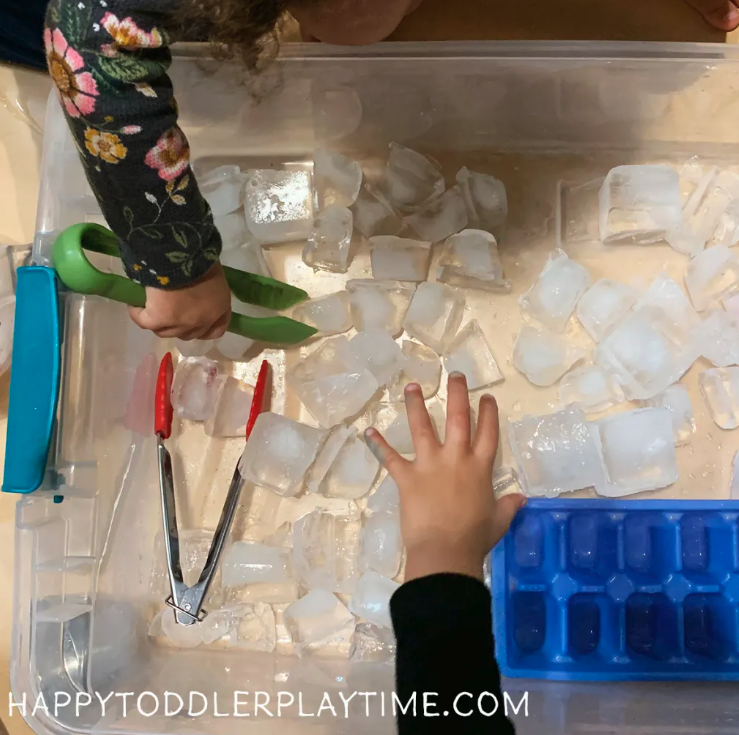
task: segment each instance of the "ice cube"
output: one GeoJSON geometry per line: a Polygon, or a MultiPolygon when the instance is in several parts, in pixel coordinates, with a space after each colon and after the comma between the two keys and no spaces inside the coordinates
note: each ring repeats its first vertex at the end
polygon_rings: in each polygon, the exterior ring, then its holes
{"type": "Polygon", "coordinates": [[[405,223],[411,227],[420,237],[427,241],[434,243],[439,242],[466,228],[468,224],[468,216],[463,194],[460,186],[456,185],[443,194],[420,209],[415,213],[404,218],[405,223]]]}
{"type": "Polygon", "coordinates": [[[247,224],[253,235],[263,243],[283,243],[308,238],[311,234],[313,223],[313,199],[310,172],[303,170],[288,170],[267,169],[263,170],[250,170],[246,172],[244,205],[247,224]]]}
{"type": "Polygon", "coordinates": [[[559,386],[559,399],[563,406],[571,405],[588,413],[595,413],[603,411],[623,401],[624,395],[619,384],[612,376],[600,367],[591,365],[576,368],[564,376],[559,386]]]}
{"type": "Polygon", "coordinates": [[[507,293],[511,291],[511,283],[504,278],[502,264],[498,252],[497,243],[493,235],[481,230],[467,229],[447,239],[438,266],[438,280],[453,286],[465,287],[499,293],[507,293]]]}
{"type": "Polygon", "coordinates": [[[543,270],[534,284],[520,300],[521,310],[552,331],[563,331],[580,299],[590,286],[591,280],[588,272],[584,267],[573,261],[561,250],[557,249],[549,257],[543,270]]]}
{"type": "Polygon", "coordinates": [[[699,382],[700,388],[712,419],[720,428],[729,430],[739,428],[739,367],[731,367],[727,368],[712,368],[699,374],[699,382]]]}
{"type": "Polygon", "coordinates": [[[645,402],[645,406],[657,408],[666,408],[671,412],[676,446],[687,444],[691,439],[696,430],[693,407],[687,390],[682,385],[673,385],[661,393],[645,402]]]}
{"type": "Polygon", "coordinates": [[[305,406],[322,426],[329,428],[359,413],[379,390],[380,386],[374,375],[363,366],[357,364],[346,338],[341,336],[326,341],[315,351],[297,363],[287,374],[287,380],[305,406]]]}
{"type": "Polygon", "coordinates": [[[220,437],[244,437],[253,399],[253,388],[242,381],[231,377],[227,377],[219,394],[216,406],[213,415],[206,421],[205,430],[206,435],[220,437]]]}
{"type": "Polygon", "coordinates": [[[329,206],[316,217],[312,232],[303,250],[303,261],[315,270],[323,270],[342,273],[347,271],[350,260],[353,229],[353,215],[349,209],[336,206],[329,206]]]}
{"type": "Polygon", "coordinates": [[[651,398],[679,380],[697,358],[699,351],[692,330],[687,332],[675,326],[662,310],[654,307],[645,306],[630,314],[596,347],[594,354],[595,362],[607,371],[612,373],[621,384],[629,400],[651,398]]]}
{"type": "Polygon", "coordinates": [[[605,469],[604,481],[595,485],[597,493],[608,497],[620,497],[640,492],[665,488],[678,480],[678,471],[673,432],[672,413],[666,408],[645,408],[612,416],[601,420],[597,424],[602,446],[605,469]]]}
{"type": "Polygon", "coordinates": [[[493,487],[494,495],[497,500],[507,495],[514,494],[524,494],[519,481],[516,471],[510,468],[500,468],[494,472],[493,479],[493,487]]]}
{"type": "Polygon", "coordinates": [[[356,201],[362,183],[363,173],[359,163],[337,152],[324,149],[316,149],[314,153],[314,179],[321,208],[332,205],[344,207],[349,207],[356,201]]]}
{"type": "Polygon", "coordinates": [[[466,376],[468,390],[476,390],[503,381],[504,377],[497,364],[483,333],[476,320],[472,320],[460,331],[444,353],[444,365],[447,373],[460,372],[466,376]]]}
{"type": "Polygon", "coordinates": [[[441,195],[445,188],[444,178],[437,164],[415,151],[395,143],[391,143],[389,156],[380,188],[390,204],[403,211],[414,211],[441,195]]]}
{"type": "Polygon", "coordinates": [[[290,579],[289,562],[289,552],[282,548],[251,542],[237,542],[233,543],[224,556],[222,564],[222,584],[227,587],[237,587],[249,584],[268,582],[281,582],[290,579]]]}
{"type": "Polygon", "coordinates": [[[370,451],[364,441],[355,435],[347,439],[343,446],[338,453],[320,488],[321,492],[327,496],[350,499],[357,499],[366,495],[374,483],[380,470],[379,462],[370,451]]]}
{"type": "Polygon", "coordinates": [[[591,242],[599,242],[599,193],[604,181],[603,177],[585,182],[571,183],[563,181],[558,181],[557,192],[558,203],[557,218],[557,247],[568,243],[591,242]]]}
{"type": "Polygon", "coordinates": [[[202,357],[206,355],[215,344],[215,340],[189,340],[189,341],[177,339],[175,343],[180,353],[183,357],[202,357]]]}
{"type": "Polygon", "coordinates": [[[403,403],[388,404],[380,403],[374,407],[369,416],[369,423],[381,433],[390,446],[402,455],[410,455],[415,453],[407,414],[403,403]]]}
{"type": "Polygon", "coordinates": [[[361,532],[360,570],[364,572],[371,570],[390,578],[395,577],[399,572],[403,551],[403,544],[400,525],[400,517],[398,513],[384,513],[376,512],[367,518],[361,532]]]}
{"type": "Polygon", "coordinates": [[[214,218],[214,223],[221,236],[223,251],[234,249],[247,243],[251,240],[251,234],[247,228],[245,219],[242,212],[234,212],[214,218]]]}
{"type": "Polygon", "coordinates": [[[463,292],[443,284],[423,282],[418,286],[404,320],[404,327],[408,334],[435,350],[438,354],[442,354],[454,338],[461,323],[466,300],[463,292]]]}
{"type": "Polygon", "coordinates": [[[232,628],[236,626],[237,622],[235,616],[227,614],[229,611],[216,611],[206,617],[204,621],[187,626],[178,624],[173,611],[168,608],[161,611],[152,623],[150,630],[150,635],[156,635],[160,632],[168,638],[173,645],[180,648],[193,648],[203,644],[209,644],[229,633],[232,628]]]}
{"type": "Polygon", "coordinates": [[[171,394],[172,403],[176,415],[183,419],[195,421],[207,421],[213,414],[216,407],[218,396],[226,377],[221,371],[218,364],[214,361],[203,358],[185,358],[178,363],[175,371],[171,394]]]}
{"type": "Polygon", "coordinates": [[[372,329],[358,332],[349,342],[349,348],[357,363],[373,374],[380,386],[385,386],[398,375],[404,364],[405,358],[400,347],[388,332],[382,329],[372,329]]]}
{"type": "Polygon", "coordinates": [[[505,222],[508,212],[508,205],[506,191],[504,184],[493,176],[470,171],[465,166],[457,174],[456,179],[462,191],[468,215],[469,226],[486,230],[492,233],[499,231],[505,222]]]}
{"type": "Polygon", "coordinates": [[[376,490],[367,500],[366,513],[370,515],[377,513],[393,514],[399,512],[400,499],[399,490],[397,485],[391,476],[387,474],[376,490]]]}
{"type": "Polygon", "coordinates": [[[388,280],[418,282],[426,280],[428,276],[431,253],[431,243],[389,236],[370,237],[372,274],[376,280],[388,280]]]}
{"type": "Polygon", "coordinates": [[[226,358],[236,362],[241,361],[247,351],[255,344],[256,341],[231,332],[226,332],[223,336],[217,340],[216,345],[219,352],[226,358]]]}
{"type": "Polygon", "coordinates": [[[607,176],[600,193],[600,238],[604,244],[634,243],[643,245],[655,243],[664,239],[666,232],[680,226],[682,217],[681,194],[678,173],[668,166],[660,165],[629,165],[613,168],[607,176]]]}
{"type": "Polygon", "coordinates": [[[295,496],[303,487],[306,474],[313,463],[320,448],[326,439],[327,432],[311,427],[270,412],[264,412],[258,417],[239,463],[239,470],[245,480],[273,491],[282,496],[295,496]]]}
{"type": "Polygon", "coordinates": [[[391,597],[400,585],[390,579],[372,571],[368,571],[360,578],[356,591],[349,602],[349,610],[358,617],[381,628],[392,628],[389,605],[391,597]]]}
{"type": "Polygon", "coordinates": [[[271,653],[276,648],[276,628],[274,611],[270,605],[260,602],[253,604],[241,604],[242,615],[235,628],[231,633],[231,646],[245,650],[271,653]]]}
{"type": "Polygon", "coordinates": [[[301,657],[327,646],[345,643],[349,644],[355,628],[355,621],[353,615],[332,593],[318,589],[310,592],[303,598],[289,606],[284,612],[283,616],[285,624],[295,647],[296,654],[301,657]]]}
{"type": "Polygon", "coordinates": [[[272,277],[271,271],[265,257],[261,243],[252,242],[248,242],[234,249],[223,252],[220,257],[221,264],[245,272],[268,277],[272,277]]]}
{"type": "Polygon", "coordinates": [[[295,523],[293,531],[293,567],[294,573],[301,585],[307,589],[318,589],[345,594],[352,594],[359,578],[359,537],[361,526],[360,516],[356,514],[348,515],[336,515],[328,511],[318,509],[301,518],[295,523]]]}
{"type": "Polygon", "coordinates": [[[404,387],[411,382],[418,384],[421,388],[425,399],[433,397],[439,389],[441,370],[441,363],[435,351],[424,345],[408,340],[403,340],[401,346],[405,361],[398,377],[390,386],[389,393],[391,401],[402,401],[404,397],[404,387]]]}
{"type": "Polygon", "coordinates": [[[735,453],[732,463],[732,470],[730,490],[730,494],[729,496],[731,500],[739,500],[739,451],[735,453]]]}
{"type": "Polygon", "coordinates": [[[403,222],[387,203],[380,200],[366,185],[360,189],[357,199],[351,208],[353,213],[355,227],[364,237],[369,238],[376,236],[393,236],[398,234],[403,226],[403,222]]]}
{"type": "Polygon", "coordinates": [[[585,357],[585,351],[580,348],[571,346],[564,337],[544,329],[537,329],[524,323],[517,337],[513,352],[513,363],[516,368],[527,377],[532,384],[543,387],[551,386],[575,364],[585,357]]]}
{"type": "Polygon", "coordinates": [[[672,278],[665,273],[660,272],[637,303],[635,309],[637,310],[643,306],[649,306],[661,309],[675,326],[683,330],[690,329],[700,324],[700,319],[683,290],[672,278]]]}
{"type": "Polygon", "coordinates": [[[296,320],[318,329],[322,336],[332,335],[348,331],[352,326],[352,319],[350,311],[350,299],[347,291],[341,291],[323,297],[310,300],[297,305],[292,312],[291,317],[296,320]]]}
{"type": "Polygon", "coordinates": [[[395,661],[396,643],[393,631],[389,628],[381,628],[368,623],[360,623],[356,627],[352,641],[350,655],[351,661],[367,663],[384,663],[391,664],[395,661]]]}
{"type": "Polygon", "coordinates": [[[330,430],[328,438],[321,448],[315,462],[311,468],[306,482],[307,490],[312,493],[319,492],[321,484],[331,468],[339,453],[349,438],[356,436],[358,430],[354,427],[348,427],[343,424],[339,424],[330,430]]]}
{"type": "Polygon", "coordinates": [[[403,329],[402,323],[416,289],[415,285],[396,281],[382,281],[371,279],[348,280],[346,286],[351,304],[351,309],[354,326],[358,331],[365,331],[374,328],[386,329],[393,337],[399,336],[403,329]]]}
{"type": "Polygon", "coordinates": [[[711,244],[720,245],[731,247],[739,243],[739,199],[735,199],[729,205],[719,218],[719,222],[714,232],[711,244]]]}
{"type": "Polygon", "coordinates": [[[535,417],[526,417],[517,422],[509,422],[508,428],[511,448],[528,496],[542,496],[553,497],[559,494],[602,484],[603,478],[603,468],[597,428],[585,420],[585,413],[579,409],[568,408],[553,414],[535,417]]]}
{"type": "Polygon", "coordinates": [[[739,291],[739,258],[728,248],[724,246],[715,246],[700,253],[689,262],[685,280],[688,292],[696,310],[703,311],[715,304],[739,291]]]}
{"type": "Polygon", "coordinates": [[[203,197],[209,205],[214,218],[223,216],[235,211],[241,207],[242,201],[242,178],[239,166],[228,165],[215,168],[207,174],[198,178],[198,186],[203,197]]]}
{"type": "Polygon", "coordinates": [[[613,326],[620,321],[636,302],[639,295],[635,288],[611,279],[600,279],[583,295],[577,305],[577,318],[596,342],[600,341],[613,326]]]}
{"type": "Polygon", "coordinates": [[[697,329],[700,354],[718,367],[725,367],[733,365],[739,365],[739,325],[736,319],[720,309],[714,309],[707,312],[700,329],[697,329]]]}

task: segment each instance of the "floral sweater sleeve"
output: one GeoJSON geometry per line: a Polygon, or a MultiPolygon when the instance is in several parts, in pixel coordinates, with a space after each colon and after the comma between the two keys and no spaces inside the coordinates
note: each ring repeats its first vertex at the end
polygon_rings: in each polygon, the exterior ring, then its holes
{"type": "Polygon", "coordinates": [[[219,257],[221,242],[208,206],[201,195],[190,169],[188,140],[177,125],[177,108],[167,70],[171,62],[166,28],[177,5],[176,0],[51,0],[47,13],[45,44],[50,72],[57,87],[90,184],[108,223],[119,239],[123,262],[130,277],[147,286],[178,289],[200,278],[219,257]]]}

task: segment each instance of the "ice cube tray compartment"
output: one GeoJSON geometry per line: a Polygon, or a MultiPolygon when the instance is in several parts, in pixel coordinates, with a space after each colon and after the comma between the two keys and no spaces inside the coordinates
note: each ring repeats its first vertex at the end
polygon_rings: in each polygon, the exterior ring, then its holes
{"type": "Polygon", "coordinates": [[[739,680],[739,502],[558,500],[531,500],[515,520],[509,533],[493,552],[493,607],[497,659],[504,676],[570,680],[739,680]]]}

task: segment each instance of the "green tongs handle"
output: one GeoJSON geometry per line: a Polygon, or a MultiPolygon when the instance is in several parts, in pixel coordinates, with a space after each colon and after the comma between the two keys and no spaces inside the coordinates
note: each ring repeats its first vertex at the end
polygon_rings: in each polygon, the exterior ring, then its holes
{"type": "MultiPolygon", "coordinates": [[[[52,248],[52,264],[64,285],[72,291],[83,294],[100,296],[136,307],[144,307],[146,299],[144,287],[124,277],[101,272],[90,263],[84,252],[85,249],[115,257],[120,256],[116,236],[108,229],[92,223],[84,223],[69,227],[58,236],[52,248]]],[[[308,298],[308,294],[303,290],[275,280],[224,266],[225,275],[234,296],[241,301],[277,310],[287,308],[308,298]]],[[[264,342],[287,345],[299,343],[315,335],[318,330],[300,322],[281,316],[258,318],[247,316],[233,312],[227,331],[244,337],[264,342]]]]}

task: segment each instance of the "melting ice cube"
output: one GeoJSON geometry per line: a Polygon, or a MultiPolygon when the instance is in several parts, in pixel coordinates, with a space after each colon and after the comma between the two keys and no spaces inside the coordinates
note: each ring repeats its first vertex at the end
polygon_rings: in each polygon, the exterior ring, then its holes
{"type": "Polygon", "coordinates": [[[216,407],[213,414],[207,421],[205,427],[205,433],[210,436],[225,437],[244,437],[253,399],[253,388],[242,381],[231,377],[227,377],[219,394],[216,407]]]}
{"type": "Polygon", "coordinates": [[[403,211],[414,211],[429,201],[435,199],[443,193],[445,188],[444,179],[438,165],[419,153],[396,143],[390,143],[390,155],[386,165],[383,179],[380,185],[383,193],[391,204],[403,211]]]}
{"type": "Polygon", "coordinates": [[[352,326],[352,319],[350,311],[350,299],[347,291],[341,291],[327,296],[307,301],[297,305],[292,312],[292,318],[315,328],[324,336],[337,334],[349,330],[352,326]]]}
{"type": "Polygon", "coordinates": [[[372,274],[376,280],[388,280],[418,282],[426,280],[428,275],[431,252],[431,243],[389,236],[370,237],[372,274]]]}
{"type": "Polygon", "coordinates": [[[350,657],[352,661],[370,663],[383,663],[392,664],[395,659],[396,643],[393,631],[388,628],[381,628],[368,623],[360,623],[356,627],[351,646],[350,657]]]}
{"type": "Polygon", "coordinates": [[[700,324],[700,318],[696,312],[682,288],[669,276],[665,273],[659,273],[647,290],[638,301],[635,308],[637,310],[643,306],[655,307],[662,310],[674,326],[682,330],[690,329],[700,324]]]}
{"type": "Polygon", "coordinates": [[[303,261],[316,270],[323,270],[341,273],[346,273],[350,261],[353,230],[353,215],[349,209],[335,206],[329,206],[316,217],[312,232],[303,250],[303,261]]]}
{"type": "Polygon", "coordinates": [[[711,417],[720,428],[730,430],[739,427],[739,367],[731,367],[727,368],[715,368],[707,370],[699,374],[699,384],[711,417]]]}
{"type": "Polygon", "coordinates": [[[645,402],[645,406],[657,408],[666,408],[671,412],[676,446],[684,445],[690,441],[696,430],[693,407],[687,390],[682,385],[673,385],[653,398],[645,402]]]}
{"type": "Polygon", "coordinates": [[[707,312],[700,329],[697,330],[699,347],[701,355],[718,367],[725,367],[733,365],[739,365],[739,324],[736,319],[720,309],[714,309],[707,312]]]}
{"type": "Polygon", "coordinates": [[[376,236],[393,236],[398,234],[403,226],[403,222],[389,205],[374,195],[368,187],[364,186],[360,190],[358,197],[352,208],[355,228],[365,237],[370,238],[376,236]]]}
{"type": "Polygon", "coordinates": [[[468,217],[465,203],[461,188],[457,185],[451,188],[446,192],[420,209],[415,213],[404,218],[405,222],[424,240],[434,243],[439,242],[466,228],[468,223],[468,217]]]}
{"type": "Polygon", "coordinates": [[[392,578],[398,574],[402,558],[403,546],[400,524],[400,518],[398,513],[382,513],[376,512],[366,519],[361,535],[360,569],[364,572],[372,570],[384,576],[392,578]]]}
{"type": "Polygon", "coordinates": [[[373,494],[367,499],[366,514],[381,513],[391,514],[399,512],[400,499],[399,490],[396,483],[388,473],[373,494]]]}
{"type": "Polygon", "coordinates": [[[695,308],[699,311],[703,311],[733,294],[739,292],[739,257],[728,248],[723,246],[716,246],[703,251],[689,262],[685,280],[688,292],[695,308]]]}
{"type": "Polygon", "coordinates": [[[405,358],[400,347],[386,331],[381,329],[372,329],[359,332],[349,341],[349,348],[357,363],[373,374],[380,386],[384,386],[397,376],[404,364],[405,358]]]}
{"type": "Polygon", "coordinates": [[[420,385],[425,400],[435,395],[439,388],[441,371],[441,363],[436,352],[429,347],[409,340],[403,340],[401,347],[405,360],[401,371],[397,379],[390,385],[389,394],[392,401],[403,401],[405,386],[412,382],[420,385]]]}
{"type": "Polygon", "coordinates": [[[508,293],[511,289],[511,283],[504,278],[502,264],[498,252],[497,243],[493,235],[481,230],[467,229],[447,239],[438,267],[438,280],[449,285],[502,293],[508,293]]]}
{"type": "Polygon", "coordinates": [[[241,207],[242,199],[242,179],[239,167],[230,165],[216,168],[198,179],[198,185],[201,193],[209,205],[214,217],[220,217],[235,211],[241,207]]]}
{"type": "Polygon", "coordinates": [[[544,387],[552,385],[576,363],[585,356],[585,351],[581,349],[570,345],[564,337],[544,329],[537,329],[529,325],[523,325],[517,337],[513,353],[513,363],[516,368],[527,377],[532,384],[544,387]]]}
{"type": "Polygon", "coordinates": [[[245,272],[268,277],[272,276],[270,269],[265,257],[261,243],[251,242],[242,245],[236,248],[222,253],[220,257],[220,261],[222,265],[234,268],[245,272]]]}
{"type": "Polygon", "coordinates": [[[407,414],[403,403],[389,404],[380,403],[376,405],[370,413],[370,424],[380,432],[391,447],[401,454],[406,455],[411,455],[415,452],[407,414]]]}
{"type": "Polygon", "coordinates": [[[332,594],[324,590],[313,590],[304,597],[291,605],[284,611],[283,619],[295,647],[295,652],[301,657],[326,646],[350,641],[355,629],[355,621],[353,616],[345,606],[332,594]]]}
{"type": "Polygon", "coordinates": [[[201,357],[206,355],[215,344],[215,340],[189,340],[189,341],[177,339],[175,342],[178,350],[183,357],[201,357]]]}
{"type": "Polygon", "coordinates": [[[559,395],[560,401],[563,406],[571,405],[588,413],[595,413],[603,411],[623,401],[624,394],[616,380],[608,373],[598,366],[588,365],[576,368],[564,376],[559,386],[559,395]]]}
{"type": "Polygon", "coordinates": [[[535,283],[520,300],[521,309],[543,325],[554,331],[564,330],[578,302],[590,285],[591,281],[589,273],[584,267],[573,261],[561,250],[556,250],[550,256],[542,272],[535,283]]]}
{"type": "Polygon", "coordinates": [[[293,496],[303,488],[305,477],[328,433],[267,411],[258,417],[239,463],[239,470],[246,481],[269,489],[282,496],[293,496]]]}
{"type": "Polygon", "coordinates": [[[645,491],[665,488],[678,480],[678,471],[673,432],[672,413],[666,408],[645,408],[602,419],[598,424],[605,466],[604,482],[596,484],[598,494],[610,497],[619,497],[645,491]]]}
{"type": "Polygon", "coordinates": [[[218,351],[226,358],[236,362],[241,361],[245,353],[255,344],[254,340],[242,336],[231,332],[226,332],[216,343],[218,351]]]}
{"type": "Polygon", "coordinates": [[[243,245],[251,240],[251,235],[246,225],[246,221],[242,212],[234,212],[214,218],[214,223],[221,236],[223,249],[225,251],[233,249],[243,245]]]}
{"type": "Polygon", "coordinates": [[[174,409],[177,416],[183,419],[195,421],[205,421],[213,415],[216,407],[218,396],[226,377],[221,371],[217,362],[203,358],[186,358],[177,365],[174,377],[171,396],[174,409]]]}
{"type": "Polygon", "coordinates": [[[394,337],[400,334],[403,329],[402,323],[416,289],[415,285],[396,281],[382,281],[370,279],[349,280],[346,285],[351,305],[351,309],[354,326],[358,331],[365,331],[375,328],[384,329],[394,337]]]}
{"type": "Polygon", "coordinates": [[[314,153],[314,178],[319,200],[321,207],[336,205],[343,207],[349,207],[356,201],[362,183],[363,173],[359,163],[339,153],[324,149],[317,149],[314,153]]]}
{"type": "Polygon", "coordinates": [[[320,450],[315,462],[311,468],[306,483],[308,491],[312,493],[317,493],[338,455],[349,438],[356,436],[358,430],[354,427],[348,427],[343,424],[339,424],[330,430],[328,438],[320,450]]]}
{"type": "Polygon", "coordinates": [[[389,579],[372,571],[368,571],[361,578],[349,604],[349,610],[358,617],[381,628],[392,628],[389,606],[391,597],[400,585],[389,579]]]}
{"type": "Polygon", "coordinates": [[[244,650],[265,652],[269,653],[275,650],[276,644],[276,628],[274,611],[270,605],[260,602],[253,604],[241,604],[242,616],[231,633],[231,645],[244,650]]]}
{"type": "Polygon", "coordinates": [[[460,326],[465,304],[464,292],[441,284],[424,282],[419,285],[404,320],[404,326],[408,334],[434,349],[438,354],[442,354],[451,342],[460,326]]]}
{"type": "Polygon", "coordinates": [[[363,440],[355,435],[346,440],[336,457],[321,486],[321,492],[327,496],[350,499],[357,499],[367,494],[374,483],[380,470],[379,462],[370,451],[363,440]]]}
{"type": "Polygon", "coordinates": [[[466,168],[462,168],[457,174],[456,179],[462,191],[468,214],[469,226],[486,230],[492,233],[498,231],[504,225],[508,212],[508,207],[506,191],[504,184],[493,176],[470,171],[466,168]]]}
{"type": "Polygon", "coordinates": [[[227,587],[236,587],[249,584],[268,582],[281,582],[290,579],[288,551],[282,548],[270,546],[260,543],[236,541],[232,544],[223,558],[222,576],[223,585],[227,587]]]}
{"type": "Polygon", "coordinates": [[[636,302],[639,295],[635,288],[610,279],[600,279],[582,296],[577,305],[577,318],[595,341],[600,341],[605,335],[629,310],[636,302]]]}
{"type": "Polygon", "coordinates": [[[497,364],[483,333],[476,320],[472,320],[465,328],[460,331],[444,353],[444,363],[447,373],[460,372],[466,376],[468,389],[474,390],[500,382],[505,379],[497,364]]]}

